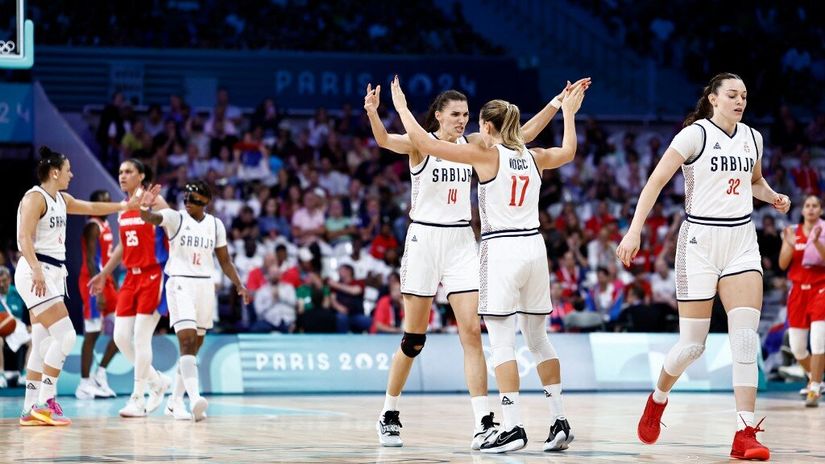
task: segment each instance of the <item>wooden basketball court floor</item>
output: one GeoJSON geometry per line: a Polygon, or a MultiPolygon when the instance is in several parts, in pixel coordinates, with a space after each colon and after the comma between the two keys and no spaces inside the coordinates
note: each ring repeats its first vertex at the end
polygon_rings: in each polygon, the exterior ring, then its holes
{"type": "MultiPolygon", "coordinates": [[[[259,396],[210,396],[209,417],[201,423],[176,421],[158,412],[145,419],[122,419],[116,416],[125,399],[86,401],[65,398],[61,400],[65,413],[75,421],[70,427],[21,427],[16,423],[22,398],[0,396],[0,463],[118,463],[123,462],[242,463],[282,462],[287,463],[566,463],[675,462],[706,463],[727,462],[734,427],[732,394],[674,393],[662,420],[666,425],[657,445],[646,446],[636,439],[636,425],[647,396],[643,393],[574,393],[565,395],[566,410],[576,437],[569,450],[562,453],[543,453],[540,448],[548,432],[548,407],[541,393],[522,393],[523,414],[529,441],[527,449],[503,455],[488,455],[470,451],[472,415],[467,395],[405,395],[400,400],[403,448],[383,448],[378,445],[374,424],[383,402],[383,395],[259,396]]],[[[757,416],[767,416],[760,439],[771,448],[773,462],[825,462],[825,407],[806,409],[794,392],[761,395],[757,416]]]]}

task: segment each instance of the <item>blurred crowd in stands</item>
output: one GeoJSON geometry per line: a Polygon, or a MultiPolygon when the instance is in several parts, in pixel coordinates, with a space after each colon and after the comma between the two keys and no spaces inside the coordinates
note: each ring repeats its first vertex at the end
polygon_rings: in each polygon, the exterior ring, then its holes
{"type": "Polygon", "coordinates": [[[44,44],[168,48],[222,48],[255,50],[262,49],[407,54],[502,54],[503,50],[481,39],[468,24],[457,7],[447,16],[430,0],[409,1],[396,0],[368,3],[346,0],[332,2],[320,0],[248,0],[232,2],[209,0],[169,0],[137,3],[96,0],[79,3],[75,6],[70,3],[33,0],[28,3],[29,15],[36,25],[37,42],[44,44]]]}
{"type": "Polygon", "coordinates": [[[587,0],[579,3],[601,19],[618,42],[634,49],[642,55],[652,57],[659,65],[674,68],[686,73],[691,80],[703,82],[716,72],[749,69],[757,70],[753,75],[744,76],[749,89],[760,97],[751,102],[750,109],[760,115],[778,116],[771,112],[785,102],[815,111],[824,110],[811,105],[821,104],[820,90],[825,82],[825,23],[821,8],[816,8],[814,3],[799,1],[780,3],[765,1],[713,1],[702,6],[705,13],[712,11],[712,20],[705,14],[697,14],[698,5],[690,2],[674,2],[664,3],[656,1],[587,0]],[[719,53],[723,48],[736,53],[719,53]]]}

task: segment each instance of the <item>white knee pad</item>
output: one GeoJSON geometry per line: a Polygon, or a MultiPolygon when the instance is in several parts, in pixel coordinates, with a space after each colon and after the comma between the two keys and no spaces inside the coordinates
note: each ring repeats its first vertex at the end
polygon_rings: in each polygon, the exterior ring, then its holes
{"type": "Polygon", "coordinates": [[[46,339],[50,339],[47,329],[41,323],[36,323],[32,325],[31,337],[32,341],[31,348],[28,360],[26,366],[28,370],[33,372],[42,373],[43,369],[43,359],[46,351],[42,348],[46,339]]]}
{"type": "Polygon", "coordinates": [[[64,357],[70,354],[76,342],[76,332],[72,323],[68,317],[65,317],[58,321],[49,328],[50,335],[52,336],[53,342],[58,344],[59,351],[64,357]]]}
{"type": "Polygon", "coordinates": [[[811,323],[810,336],[811,354],[818,355],[825,354],[825,321],[815,321],[811,323]]]}
{"type": "Polygon", "coordinates": [[[488,331],[489,340],[492,352],[491,359],[494,368],[502,364],[511,361],[515,361],[515,329],[516,315],[504,317],[486,317],[485,321],[488,331]]]}
{"type": "Polygon", "coordinates": [[[53,340],[52,344],[44,357],[44,364],[54,368],[61,369],[66,358],[71,352],[76,342],[76,333],[69,317],[64,317],[50,326],[48,330],[53,340]]]}
{"type": "Polygon", "coordinates": [[[760,316],[760,311],[754,308],[744,307],[738,307],[728,311],[728,324],[733,363],[733,387],[758,387],[758,373],[757,358],[760,348],[760,339],[757,332],[760,316]]]}
{"type": "Polygon", "coordinates": [[[679,341],[671,349],[666,356],[663,367],[666,373],[672,376],[678,377],[697,359],[702,355],[705,349],[705,344],[710,325],[710,319],[688,318],[679,318],[679,341]]]}
{"type": "Polygon", "coordinates": [[[538,364],[551,359],[557,359],[558,355],[548,337],[545,327],[546,316],[542,315],[523,315],[519,316],[521,331],[524,337],[528,348],[534,356],[534,361],[538,364]]]}
{"type": "Polygon", "coordinates": [[[790,349],[795,359],[800,360],[807,358],[810,354],[808,350],[808,329],[794,328],[792,327],[788,329],[790,349]]]}

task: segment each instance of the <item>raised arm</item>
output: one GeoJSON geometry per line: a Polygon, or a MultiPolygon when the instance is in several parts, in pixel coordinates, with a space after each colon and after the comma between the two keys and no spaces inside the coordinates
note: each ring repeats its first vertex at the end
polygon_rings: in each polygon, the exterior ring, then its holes
{"type": "Polygon", "coordinates": [[[127,201],[116,202],[93,202],[75,199],[72,195],[65,192],[60,192],[66,203],[67,213],[70,214],[96,216],[104,216],[118,212],[128,210],[138,209],[139,203],[139,196],[135,195],[127,201]]]}
{"type": "Polygon", "coordinates": [[[564,120],[564,130],[562,143],[562,147],[557,147],[545,149],[538,148],[533,150],[538,168],[541,170],[557,168],[573,160],[577,149],[577,140],[575,122],[575,114],[580,109],[586,87],[583,85],[577,85],[565,98],[562,104],[562,108],[564,120]]]}
{"type": "Polygon", "coordinates": [[[685,159],[674,148],[668,148],[648,180],[640,195],[630,227],[618,247],[616,253],[625,266],[629,266],[639,250],[641,230],[652,207],[664,186],[670,181],[677,169],[683,164],[685,159]]]}
{"type": "Polygon", "coordinates": [[[379,84],[373,89],[369,83],[367,87],[367,92],[364,99],[364,107],[369,119],[372,132],[377,144],[381,147],[399,154],[405,154],[410,155],[416,151],[408,136],[407,135],[389,134],[383,124],[378,113],[378,109],[380,102],[380,93],[381,87],[379,84]]]}
{"type": "Polygon", "coordinates": [[[392,97],[394,105],[413,144],[420,152],[427,153],[450,161],[472,165],[476,170],[482,180],[492,178],[497,167],[498,158],[494,155],[496,150],[473,144],[456,144],[431,138],[420,125],[407,107],[405,96],[396,77],[392,83],[392,97]]]}
{"type": "Polygon", "coordinates": [[[530,143],[542,132],[557,113],[562,106],[564,99],[568,92],[581,86],[586,90],[590,85],[591,81],[589,77],[585,77],[572,84],[568,81],[563,90],[556,96],[539,112],[535,115],[522,126],[522,134],[525,143],[530,143]]]}

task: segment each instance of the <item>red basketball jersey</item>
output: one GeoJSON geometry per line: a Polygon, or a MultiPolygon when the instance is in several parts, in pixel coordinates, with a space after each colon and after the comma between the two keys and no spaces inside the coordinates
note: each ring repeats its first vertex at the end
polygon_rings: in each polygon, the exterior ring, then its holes
{"type": "Polygon", "coordinates": [[[793,255],[788,270],[788,278],[792,281],[799,284],[816,284],[825,283],[825,269],[821,266],[802,266],[804,251],[809,238],[804,233],[802,225],[796,227],[796,238],[793,255]]]}
{"type": "MultiPolygon", "coordinates": [[[[102,220],[92,216],[87,222],[96,224],[99,229],[98,242],[94,260],[99,271],[106,265],[113,250],[113,234],[110,226],[107,220],[102,220]]],[[[88,269],[85,263],[81,266],[80,277],[88,277],[88,269]]],[[[85,240],[81,239],[82,256],[85,257],[87,252],[85,240]]]]}
{"type": "Polygon", "coordinates": [[[120,241],[123,247],[123,266],[127,268],[143,268],[155,265],[164,265],[168,257],[168,241],[162,228],[143,221],[138,210],[129,210],[119,214],[118,220],[120,241]]]}

